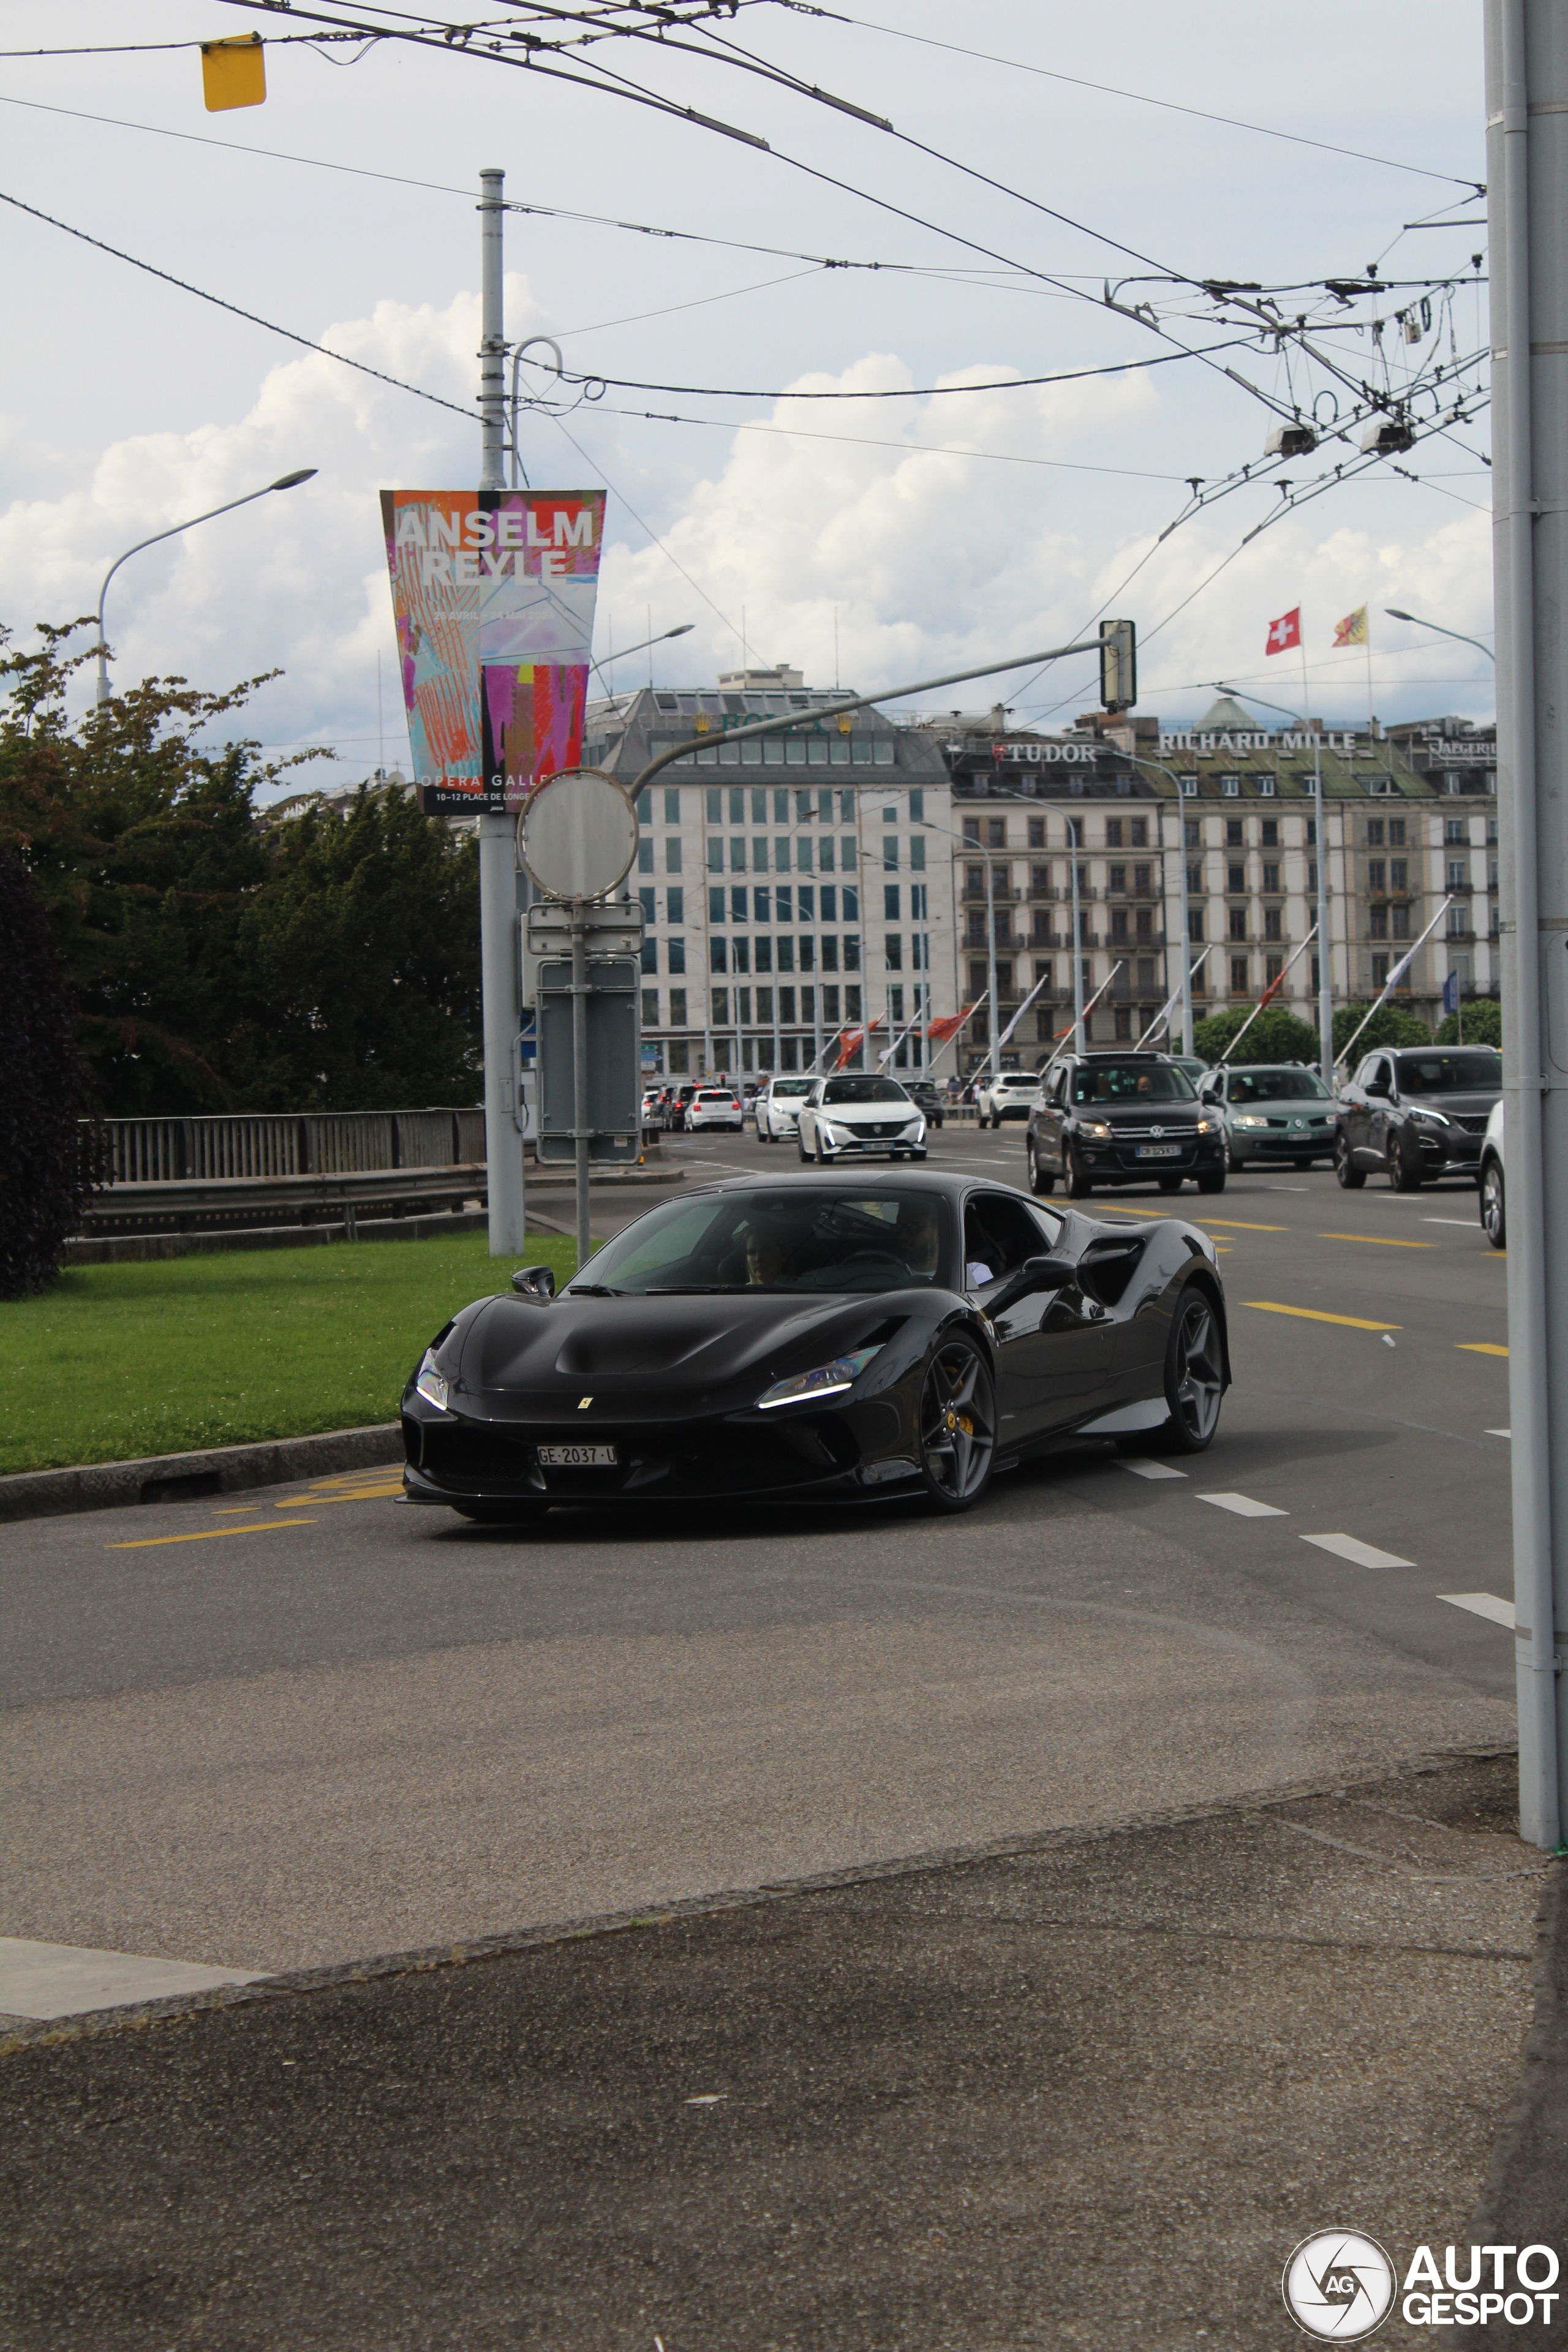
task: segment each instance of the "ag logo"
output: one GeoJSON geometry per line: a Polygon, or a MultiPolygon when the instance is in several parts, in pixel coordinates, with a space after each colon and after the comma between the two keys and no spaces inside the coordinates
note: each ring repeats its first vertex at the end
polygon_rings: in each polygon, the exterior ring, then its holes
{"type": "Polygon", "coordinates": [[[1305,2334],[1321,2342],[1351,2343],[1365,2338],[1379,2327],[1391,2309],[1398,2284],[1393,2264],[1382,2246],[1364,2234],[1351,2230],[1315,2233],[1297,2246],[1285,2267],[1281,2290],[1287,2309],[1305,2334]]]}

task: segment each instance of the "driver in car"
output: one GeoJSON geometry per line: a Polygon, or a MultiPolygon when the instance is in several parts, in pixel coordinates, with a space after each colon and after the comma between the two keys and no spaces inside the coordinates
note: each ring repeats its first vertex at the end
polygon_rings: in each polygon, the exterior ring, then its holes
{"type": "Polygon", "coordinates": [[[783,1237],[772,1224],[759,1223],[748,1230],[745,1244],[746,1278],[748,1286],[771,1287],[777,1284],[784,1268],[785,1254],[783,1237]]]}

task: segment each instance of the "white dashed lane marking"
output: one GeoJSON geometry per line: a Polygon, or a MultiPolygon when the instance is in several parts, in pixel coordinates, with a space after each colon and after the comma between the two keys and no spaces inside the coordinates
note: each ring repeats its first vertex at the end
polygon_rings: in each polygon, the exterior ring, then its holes
{"type": "Polygon", "coordinates": [[[0,2013],[46,2021],[257,1980],[255,1973],[168,1959],[15,1938],[0,1938],[0,2013]]]}
{"type": "Polygon", "coordinates": [[[1442,1601],[1471,1612],[1500,1626],[1511,1630],[1515,1627],[1515,1608],[1511,1601],[1486,1592],[1441,1594],[1436,1597],[1442,1601]]]}
{"type": "Polygon", "coordinates": [[[1371,1570],[1415,1567],[1415,1563],[1363,1542],[1344,1533],[1303,1534],[1300,1539],[1358,1566],[1371,1570]]]}
{"type": "Polygon", "coordinates": [[[1488,1429],[1485,1433],[1502,1439],[1511,1439],[1511,1432],[1510,1428],[1488,1429]]]}
{"type": "Polygon", "coordinates": [[[1216,1492],[1199,1495],[1194,1497],[1245,1517],[1261,1517],[1289,1515],[1283,1510],[1238,1493],[1229,1492],[1216,1492]]]}
{"type": "Polygon", "coordinates": [[[1154,1460],[1142,1457],[1120,1456],[1118,1466],[1141,1477],[1151,1480],[1184,1479],[1188,1474],[1154,1460]]]}

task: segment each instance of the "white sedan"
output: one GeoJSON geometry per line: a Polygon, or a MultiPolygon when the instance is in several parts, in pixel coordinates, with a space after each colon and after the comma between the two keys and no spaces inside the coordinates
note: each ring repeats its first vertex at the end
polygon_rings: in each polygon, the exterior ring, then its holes
{"type": "Polygon", "coordinates": [[[684,1129],[689,1133],[710,1128],[731,1129],[738,1131],[743,1129],[744,1118],[740,1092],[725,1087],[698,1087],[686,1107],[683,1118],[684,1129]]]}
{"type": "Polygon", "coordinates": [[[846,1074],[815,1079],[797,1113],[797,1136],[800,1158],[821,1165],[869,1156],[923,1160],[927,1154],[925,1118],[901,1085],[888,1076],[846,1074]]]}
{"type": "Polygon", "coordinates": [[[754,1106],[755,1127],[759,1141],[765,1144],[784,1140],[795,1133],[798,1111],[805,1097],[812,1091],[815,1080],[808,1076],[774,1076],[757,1095],[754,1106]]]}

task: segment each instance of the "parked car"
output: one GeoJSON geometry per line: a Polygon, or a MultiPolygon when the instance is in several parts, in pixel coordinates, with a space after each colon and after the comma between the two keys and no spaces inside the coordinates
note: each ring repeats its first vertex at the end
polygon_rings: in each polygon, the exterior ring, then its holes
{"type": "Polygon", "coordinates": [[[1491,1244],[1499,1250],[1506,1249],[1506,1201],[1503,1143],[1503,1104],[1500,1096],[1489,1116],[1481,1150],[1479,1183],[1480,1222],[1491,1244]]]}
{"type": "Polygon", "coordinates": [[[589,1503],[637,1512],[710,1497],[844,1504],[907,1496],[942,1515],[980,1504],[996,1467],[1073,1431],[1102,1434],[1171,1454],[1200,1453],[1213,1442],[1230,1376],[1223,1285],[1210,1237],[1175,1219],[1153,1219],[1133,1234],[1030,1202],[1017,1191],[955,1174],[908,1171],[873,1180],[837,1172],[700,1188],[647,1211],[610,1239],[557,1297],[549,1267],[520,1268],[510,1295],[479,1298],[443,1324],[409,1377],[401,1409],[406,1498],[483,1523],[543,1529],[551,1507],[589,1503]]]}
{"type": "Polygon", "coordinates": [[[810,1076],[773,1076],[759,1093],[754,1107],[754,1120],[759,1141],[765,1144],[782,1141],[795,1135],[799,1107],[816,1082],[810,1076]]]}
{"type": "Polygon", "coordinates": [[[1396,1189],[1408,1192],[1446,1174],[1478,1179],[1483,1142],[1491,1109],[1501,1095],[1502,1063],[1495,1048],[1378,1049],[1366,1056],[1342,1092],[1338,1108],[1334,1163],[1340,1183],[1347,1189],[1361,1189],[1369,1172],[1385,1172],[1396,1189]]]}
{"type": "Polygon", "coordinates": [[[1005,1071],[988,1074],[979,1086],[975,1095],[979,1127],[999,1129],[1004,1119],[1028,1119],[1039,1085],[1039,1075],[1033,1071],[1005,1071]]]}
{"type": "Polygon", "coordinates": [[[686,1108],[699,1089],[700,1081],[687,1080],[679,1082],[668,1090],[664,1099],[662,1108],[663,1122],[667,1130],[675,1131],[683,1128],[686,1108]]]}
{"type": "Polygon", "coordinates": [[[743,1130],[744,1116],[740,1092],[726,1087],[700,1087],[687,1104],[683,1115],[683,1128],[689,1133],[709,1129],[728,1129],[738,1132],[743,1130]]]}
{"type": "Polygon", "coordinates": [[[903,1082],[911,1099],[917,1103],[927,1121],[928,1127],[942,1128],[949,1097],[929,1077],[912,1076],[903,1082]]]}
{"type": "Polygon", "coordinates": [[[797,1114],[796,1129],[800,1159],[824,1164],[866,1156],[921,1160],[927,1155],[925,1118],[901,1085],[889,1076],[845,1073],[814,1079],[797,1114]]]}
{"type": "Polygon", "coordinates": [[[1221,1119],[1226,1145],[1226,1168],[1238,1173],[1249,1162],[1309,1169],[1316,1160],[1332,1160],[1335,1144],[1335,1099],[1316,1070],[1300,1064],[1218,1067],[1206,1073],[1198,1084],[1199,1099],[1211,1107],[1221,1119]]]}
{"type": "Polygon", "coordinates": [[[1191,1081],[1171,1058],[1160,1053],[1110,1050],[1063,1057],[1048,1074],[1030,1116],[1026,1143],[1029,1187],[1036,1194],[1050,1192],[1060,1177],[1070,1198],[1082,1198],[1099,1183],[1157,1182],[1162,1191],[1175,1192],[1190,1176],[1203,1193],[1221,1192],[1226,1183],[1225,1140],[1218,1112],[1200,1104],[1191,1081]]]}

